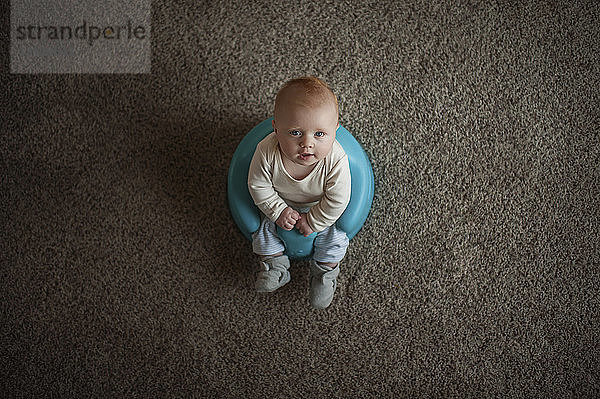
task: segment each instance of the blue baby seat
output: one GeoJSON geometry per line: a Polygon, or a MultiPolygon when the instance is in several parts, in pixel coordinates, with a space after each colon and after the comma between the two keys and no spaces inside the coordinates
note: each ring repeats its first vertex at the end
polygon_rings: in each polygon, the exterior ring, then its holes
{"type": "MultiPolygon", "coordinates": [[[[269,118],[255,126],[242,140],[233,155],[228,172],[228,203],[233,218],[238,227],[247,239],[252,240],[252,234],[259,229],[260,221],[260,211],[254,204],[247,186],[248,170],[257,144],[273,131],[272,124],[273,118],[269,118]]],[[[342,146],[348,156],[351,176],[351,196],[349,204],[342,215],[336,222],[337,227],[345,232],[350,240],[358,232],[365,222],[371,207],[374,194],[374,177],[370,161],[365,151],[348,130],[340,126],[336,132],[336,139],[342,146]]],[[[317,233],[305,237],[296,229],[287,231],[277,226],[277,231],[286,248],[286,254],[291,258],[302,258],[310,256],[313,250],[313,243],[317,233]]]]}

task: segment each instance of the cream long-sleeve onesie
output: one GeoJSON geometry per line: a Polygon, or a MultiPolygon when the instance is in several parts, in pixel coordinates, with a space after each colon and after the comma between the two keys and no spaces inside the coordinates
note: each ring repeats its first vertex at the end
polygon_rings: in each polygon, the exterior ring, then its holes
{"type": "Polygon", "coordinates": [[[308,176],[301,180],[292,178],[284,167],[281,153],[274,131],[258,144],[250,165],[248,177],[248,188],[255,204],[271,221],[275,222],[285,208],[289,206],[295,209],[311,208],[307,214],[307,222],[313,231],[318,232],[322,231],[333,224],[341,216],[349,202],[351,190],[351,179],[348,158],[342,147],[336,140],[330,153],[318,163],[308,176]]]}

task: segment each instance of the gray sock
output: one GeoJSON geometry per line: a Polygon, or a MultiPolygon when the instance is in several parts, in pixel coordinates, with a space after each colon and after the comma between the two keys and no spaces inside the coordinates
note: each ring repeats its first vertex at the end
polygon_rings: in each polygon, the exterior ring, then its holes
{"type": "Polygon", "coordinates": [[[257,276],[255,287],[258,292],[272,292],[276,290],[289,282],[291,277],[288,270],[290,266],[289,259],[285,254],[280,256],[274,256],[263,259],[259,262],[260,269],[257,276]]]}

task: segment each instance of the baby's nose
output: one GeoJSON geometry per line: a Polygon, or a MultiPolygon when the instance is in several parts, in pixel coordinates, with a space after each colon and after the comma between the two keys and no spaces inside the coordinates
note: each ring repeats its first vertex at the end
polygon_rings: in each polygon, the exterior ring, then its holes
{"type": "Polygon", "coordinates": [[[301,146],[305,148],[312,148],[313,146],[313,145],[312,141],[307,138],[306,138],[301,142],[301,146]]]}

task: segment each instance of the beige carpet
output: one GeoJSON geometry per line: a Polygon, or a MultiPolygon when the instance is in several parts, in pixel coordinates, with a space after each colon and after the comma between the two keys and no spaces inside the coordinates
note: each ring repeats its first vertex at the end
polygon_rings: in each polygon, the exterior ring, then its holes
{"type": "MultiPolygon", "coordinates": [[[[1,77],[0,198],[1,391],[3,397],[412,398],[416,397],[591,398],[600,396],[600,258],[599,253],[600,159],[600,12],[596,2],[352,1],[292,2],[277,1],[153,2],[151,75],[9,75],[6,57],[1,77]],[[231,156],[245,132],[270,115],[276,90],[286,79],[312,73],[328,81],[340,98],[342,123],[360,141],[372,160],[377,193],[366,225],[351,242],[332,307],[321,312],[309,309],[307,262],[293,262],[291,284],[269,296],[253,292],[255,256],[228,214],[225,177],[231,156]]],[[[2,32],[4,53],[9,52],[7,27],[2,32]]]]}

